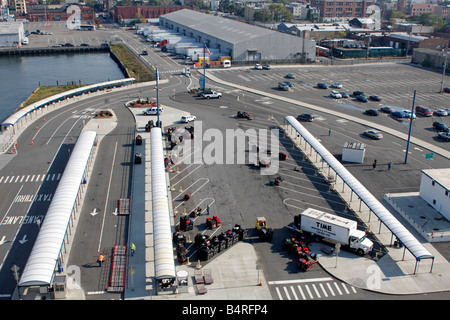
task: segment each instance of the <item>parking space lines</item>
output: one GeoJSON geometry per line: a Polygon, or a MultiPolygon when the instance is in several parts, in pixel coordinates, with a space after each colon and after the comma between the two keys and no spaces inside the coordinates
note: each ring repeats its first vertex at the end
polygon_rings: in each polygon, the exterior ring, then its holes
{"type": "Polygon", "coordinates": [[[59,181],[61,177],[61,173],[55,173],[51,174],[33,174],[6,176],[1,176],[0,179],[0,183],[9,184],[19,183],[26,182],[24,183],[31,182],[37,182],[50,181],[59,181]]]}

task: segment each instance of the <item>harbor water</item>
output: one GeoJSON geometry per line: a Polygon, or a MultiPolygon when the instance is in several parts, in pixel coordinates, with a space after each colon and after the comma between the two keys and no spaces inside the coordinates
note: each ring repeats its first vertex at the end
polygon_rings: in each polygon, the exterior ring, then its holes
{"type": "Polygon", "coordinates": [[[82,83],[83,84],[92,84],[112,80],[123,79],[124,75],[116,63],[110,57],[109,53],[79,53],[75,54],[54,55],[34,56],[0,56],[0,121],[4,120],[19,107],[21,103],[25,101],[38,86],[61,85],[82,83]]]}

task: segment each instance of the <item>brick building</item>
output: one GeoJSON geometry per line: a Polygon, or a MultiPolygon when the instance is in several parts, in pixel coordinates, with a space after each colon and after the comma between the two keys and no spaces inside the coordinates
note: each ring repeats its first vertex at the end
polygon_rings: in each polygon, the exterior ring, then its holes
{"type": "Polygon", "coordinates": [[[171,5],[173,6],[116,6],[112,8],[112,13],[114,20],[118,22],[127,21],[135,19],[139,16],[141,16],[146,19],[155,19],[159,18],[159,16],[186,8],[187,7],[181,6],[171,5]]]}
{"type": "Polygon", "coordinates": [[[368,7],[375,4],[375,0],[311,0],[311,6],[319,8],[319,14],[321,19],[342,18],[362,18],[370,16],[373,12],[367,12],[368,7]]]}
{"type": "MultiPolygon", "coordinates": [[[[42,21],[66,21],[69,17],[73,15],[73,12],[67,12],[67,8],[68,8],[70,4],[56,5],[32,4],[28,4],[28,13],[23,17],[31,22],[42,21]]],[[[78,5],[80,9],[81,20],[84,21],[94,20],[94,13],[91,7],[78,5]]]]}

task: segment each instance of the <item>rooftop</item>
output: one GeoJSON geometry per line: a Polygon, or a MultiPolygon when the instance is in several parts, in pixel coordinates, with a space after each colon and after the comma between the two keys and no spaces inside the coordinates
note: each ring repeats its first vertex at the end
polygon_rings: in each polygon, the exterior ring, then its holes
{"type": "Polygon", "coordinates": [[[160,17],[171,20],[202,33],[208,34],[212,37],[219,38],[231,43],[238,43],[250,40],[277,32],[271,30],[224,18],[219,17],[214,15],[201,13],[190,9],[185,9],[166,14],[160,17]]]}
{"type": "Polygon", "coordinates": [[[441,185],[448,190],[450,190],[450,168],[445,168],[443,169],[428,169],[422,170],[422,172],[437,182],[441,185]]]}

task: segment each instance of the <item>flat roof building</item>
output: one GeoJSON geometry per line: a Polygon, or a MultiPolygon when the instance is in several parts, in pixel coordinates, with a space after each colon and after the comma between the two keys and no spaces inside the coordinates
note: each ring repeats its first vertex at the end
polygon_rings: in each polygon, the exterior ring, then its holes
{"type": "Polygon", "coordinates": [[[21,45],[24,38],[24,27],[22,22],[0,22],[0,47],[12,47],[21,45]]]}
{"type": "Polygon", "coordinates": [[[195,38],[198,43],[205,44],[210,49],[218,49],[223,56],[230,56],[233,61],[273,61],[277,60],[292,61],[313,61],[315,58],[315,42],[310,40],[251,25],[233,20],[219,17],[211,14],[206,14],[187,9],[177,11],[160,16],[160,26],[190,38],[195,38]]]}
{"type": "Polygon", "coordinates": [[[424,199],[427,203],[435,209],[443,216],[450,221],[450,168],[446,168],[444,169],[432,169],[422,170],[422,175],[420,187],[420,197],[424,199]]]}

